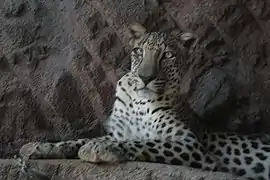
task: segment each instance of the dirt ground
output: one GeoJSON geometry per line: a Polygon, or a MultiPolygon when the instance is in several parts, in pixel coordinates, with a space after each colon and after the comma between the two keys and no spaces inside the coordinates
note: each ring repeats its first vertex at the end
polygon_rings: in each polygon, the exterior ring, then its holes
{"type": "Polygon", "coordinates": [[[56,0],[52,1],[40,0],[1,0],[0,5],[0,143],[0,158],[7,158],[17,153],[22,144],[32,141],[55,141],[86,137],[100,136],[103,132],[100,123],[106,116],[111,106],[114,89],[117,80],[129,67],[129,51],[127,28],[131,22],[137,21],[145,25],[149,30],[180,31],[190,31],[197,37],[196,45],[191,49],[192,55],[190,59],[191,67],[186,79],[195,80],[191,88],[187,87],[190,106],[202,117],[202,121],[220,130],[229,130],[244,133],[261,133],[270,131],[269,115],[270,95],[270,72],[268,63],[270,63],[270,0],[248,0],[244,1],[232,0],[168,0],[162,3],[156,0],[56,0]]]}

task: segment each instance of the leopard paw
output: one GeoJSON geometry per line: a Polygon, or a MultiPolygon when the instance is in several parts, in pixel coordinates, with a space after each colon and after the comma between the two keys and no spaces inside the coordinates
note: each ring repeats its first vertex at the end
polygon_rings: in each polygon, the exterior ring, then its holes
{"type": "Polygon", "coordinates": [[[80,159],[88,162],[95,163],[112,163],[121,162],[127,160],[122,150],[122,149],[117,146],[119,144],[116,142],[103,142],[92,140],[86,144],[79,149],[78,155],[80,159]]]}
{"type": "Polygon", "coordinates": [[[40,143],[34,142],[30,142],[32,143],[28,143],[22,146],[19,152],[20,156],[24,159],[38,159],[39,157],[37,156],[38,152],[37,154],[38,148],[37,148],[39,144],[40,143]]]}

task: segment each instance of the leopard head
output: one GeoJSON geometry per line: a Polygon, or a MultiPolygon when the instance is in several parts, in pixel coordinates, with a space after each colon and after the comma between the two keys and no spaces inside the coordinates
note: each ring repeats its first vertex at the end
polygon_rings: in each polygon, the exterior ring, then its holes
{"type": "Polygon", "coordinates": [[[130,26],[130,36],[131,34],[130,43],[133,47],[131,53],[131,72],[134,76],[135,82],[135,90],[138,96],[144,98],[151,99],[157,97],[161,95],[167,95],[176,94],[179,90],[179,85],[184,73],[182,68],[187,66],[188,52],[187,48],[183,44],[193,38],[192,33],[183,33],[177,36],[164,32],[147,32],[145,27],[140,24],[136,23],[130,26]]]}

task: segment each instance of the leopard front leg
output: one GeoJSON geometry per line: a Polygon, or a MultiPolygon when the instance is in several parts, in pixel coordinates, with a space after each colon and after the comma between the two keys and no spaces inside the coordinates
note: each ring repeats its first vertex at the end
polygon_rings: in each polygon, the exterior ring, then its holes
{"type": "Polygon", "coordinates": [[[102,137],[93,139],[79,149],[78,155],[80,159],[93,163],[113,163],[125,161],[130,160],[135,160],[131,157],[129,157],[127,152],[125,148],[120,144],[119,145],[119,140],[116,139],[110,136],[104,136],[102,137]]]}
{"type": "Polygon", "coordinates": [[[183,165],[206,170],[210,170],[215,171],[219,169],[219,164],[211,155],[206,153],[203,149],[199,143],[185,144],[178,142],[155,140],[136,141],[132,140],[128,141],[121,141],[113,139],[101,141],[94,139],[89,142],[80,148],[78,155],[80,159],[93,163],[113,163],[125,161],[140,161],[162,163],[170,164],[175,165],[183,165]]]}
{"type": "Polygon", "coordinates": [[[51,143],[47,142],[46,143],[38,142],[31,142],[22,146],[19,153],[24,159],[71,159],[78,158],[78,151],[80,147],[87,143],[90,139],[79,139],[77,140],[63,141],[55,143],[51,143]]]}

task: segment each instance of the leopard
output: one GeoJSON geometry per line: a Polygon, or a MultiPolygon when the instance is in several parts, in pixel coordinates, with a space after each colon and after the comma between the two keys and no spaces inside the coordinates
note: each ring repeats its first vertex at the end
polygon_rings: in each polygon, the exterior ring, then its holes
{"type": "Polygon", "coordinates": [[[117,81],[114,97],[114,101],[109,117],[102,122],[105,131],[105,135],[100,137],[54,142],[30,142],[23,145],[20,150],[20,156],[26,159],[79,159],[85,162],[96,164],[114,164],[131,161],[139,161],[184,166],[199,169],[203,171],[224,172],[231,173],[239,177],[250,179],[265,180],[270,178],[270,146],[269,142],[264,142],[257,138],[230,132],[221,132],[203,131],[200,137],[192,130],[188,122],[199,120],[199,118],[193,110],[187,105],[187,101],[181,87],[182,81],[190,64],[188,60],[190,52],[185,44],[196,36],[190,32],[183,32],[176,34],[170,32],[160,31],[148,31],[142,24],[135,22],[128,27],[130,37],[129,42],[131,46],[130,59],[130,70],[117,81]]]}

